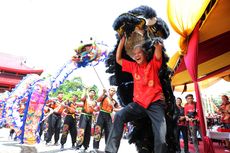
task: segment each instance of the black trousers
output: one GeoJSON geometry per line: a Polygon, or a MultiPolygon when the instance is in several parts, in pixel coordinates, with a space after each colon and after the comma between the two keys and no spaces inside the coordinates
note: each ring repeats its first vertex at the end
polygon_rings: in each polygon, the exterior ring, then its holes
{"type": "Polygon", "coordinates": [[[47,126],[47,120],[45,120],[41,122],[39,126],[40,130],[39,128],[39,133],[40,139],[41,141],[41,137],[44,131],[44,140],[48,139],[47,138],[47,128],[46,130],[47,126]]]}
{"type": "Polygon", "coordinates": [[[83,114],[82,113],[80,117],[79,126],[77,132],[77,148],[79,148],[83,145],[86,150],[89,146],[91,135],[91,131],[92,117],[91,115],[83,114]]]}
{"type": "Polygon", "coordinates": [[[96,124],[94,130],[94,135],[93,148],[95,149],[99,149],[99,145],[103,131],[104,129],[105,139],[105,144],[107,141],[108,137],[112,124],[112,119],[110,113],[105,113],[107,112],[100,111],[99,115],[98,115],[96,124]]]}
{"type": "Polygon", "coordinates": [[[46,141],[47,143],[51,141],[53,135],[54,133],[54,139],[56,144],[58,142],[60,133],[61,125],[61,115],[59,115],[52,113],[54,114],[51,114],[48,118],[48,124],[47,139],[46,141]]]}
{"type": "Polygon", "coordinates": [[[41,123],[40,121],[39,130],[39,136],[41,137],[43,133],[44,127],[44,121],[42,121],[41,123]]]}
{"type": "Polygon", "coordinates": [[[182,133],[184,145],[184,152],[187,153],[188,153],[188,126],[180,126],[178,125],[176,129],[176,133],[178,142],[177,145],[179,145],[175,148],[177,148],[177,151],[181,151],[180,142],[180,131],[182,133]]]}
{"type": "Polygon", "coordinates": [[[134,103],[130,103],[120,111],[115,114],[114,122],[111,128],[109,136],[107,142],[106,146],[105,151],[111,153],[117,153],[118,151],[124,128],[124,123],[145,117],[147,115],[150,119],[152,123],[152,128],[154,136],[154,152],[157,153],[166,153],[167,151],[167,147],[165,138],[166,136],[166,127],[165,112],[164,110],[165,104],[164,102],[159,100],[153,103],[146,109],[142,107],[138,104],[133,102],[134,103]]]}
{"type": "Polygon", "coordinates": [[[68,134],[70,132],[72,143],[73,146],[76,142],[77,132],[76,123],[76,119],[75,114],[67,114],[65,118],[62,132],[61,143],[63,146],[66,143],[68,134]]]}

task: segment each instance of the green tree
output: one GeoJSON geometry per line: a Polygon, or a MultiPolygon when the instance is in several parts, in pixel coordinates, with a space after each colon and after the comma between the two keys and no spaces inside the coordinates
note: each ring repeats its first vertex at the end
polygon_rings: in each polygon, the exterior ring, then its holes
{"type": "MultiPolygon", "coordinates": [[[[64,100],[69,99],[75,94],[76,95],[80,98],[81,97],[84,90],[85,90],[85,86],[82,81],[81,77],[74,77],[73,79],[69,80],[65,80],[56,91],[54,91],[50,92],[49,96],[52,97],[57,97],[57,96],[59,92],[63,92],[64,94],[64,100]]],[[[97,94],[98,90],[98,87],[95,85],[93,85],[88,88],[93,89],[96,91],[97,94]]]]}

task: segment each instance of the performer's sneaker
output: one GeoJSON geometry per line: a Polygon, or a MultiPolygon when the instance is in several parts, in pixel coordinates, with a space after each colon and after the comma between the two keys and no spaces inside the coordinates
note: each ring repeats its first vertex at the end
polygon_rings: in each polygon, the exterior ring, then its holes
{"type": "Polygon", "coordinates": [[[63,151],[64,149],[64,145],[61,145],[61,146],[60,150],[63,151]]]}
{"type": "Polygon", "coordinates": [[[99,150],[98,149],[94,149],[89,152],[91,153],[99,153],[99,150]]]}
{"type": "Polygon", "coordinates": [[[51,142],[46,142],[46,146],[51,146],[51,142]]]}
{"type": "Polygon", "coordinates": [[[76,153],[85,153],[85,150],[79,149],[78,150],[77,148],[76,153]]]}

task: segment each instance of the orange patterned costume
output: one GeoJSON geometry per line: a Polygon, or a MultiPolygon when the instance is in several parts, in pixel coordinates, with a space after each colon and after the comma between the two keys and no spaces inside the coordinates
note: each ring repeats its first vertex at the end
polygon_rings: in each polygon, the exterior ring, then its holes
{"type": "Polygon", "coordinates": [[[81,100],[83,103],[83,109],[81,114],[80,117],[79,125],[77,135],[77,145],[76,149],[80,149],[82,145],[84,146],[85,150],[89,147],[90,139],[91,135],[91,131],[92,117],[93,113],[95,110],[97,106],[97,104],[95,100],[94,99],[96,92],[94,90],[90,90],[88,96],[84,96],[81,100]]]}

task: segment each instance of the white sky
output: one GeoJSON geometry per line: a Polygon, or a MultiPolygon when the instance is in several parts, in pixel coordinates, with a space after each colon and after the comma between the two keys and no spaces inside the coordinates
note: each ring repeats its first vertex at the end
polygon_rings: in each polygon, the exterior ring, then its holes
{"type": "MultiPolygon", "coordinates": [[[[57,70],[69,59],[75,54],[74,50],[81,40],[86,41],[91,37],[98,41],[102,41],[111,46],[112,47],[116,43],[115,34],[112,25],[115,19],[121,14],[142,5],[147,5],[156,10],[158,16],[168,22],[168,19],[166,13],[166,0],[160,1],[156,0],[80,0],[0,0],[0,17],[1,21],[0,28],[0,52],[3,52],[26,57],[28,65],[44,69],[45,73],[53,74],[57,70]]],[[[169,55],[171,55],[178,49],[177,44],[178,37],[171,28],[171,36],[164,42],[169,55]]],[[[98,83],[95,73],[92,68],[88,68],[75,72],[74,75],[84,75],[85,80],[90,80],[90,78],[98,83]]],[[[104,84],[108,84],[105,77],[103,65],[96,67],[101,76],[104,84]]]]}
{"type": "MultiPolygon", "coordinates": [[[[168,39],[164,42],[167,52],[171,56],[178,48],[178,36],[170,26],[166,13],[166,0],[84,0],[0,0],[0,52],[3,52],[26,57],[28,66],[35,66],[38,68],[44,69],[44,73],[54,74],[68,60],[74,55],[74,48],[76,48],[81,40],[86,41],[91,37],[98,41],[102,41],[112,47],[113,47],[116,42],[115,35],[112,25],[115,19],[121,14],[142,5],[147,5],[156,10],[158,17],[160,17],[167,22],[171,33],[168,39]]],[[[76,70],[71,76],[82,76],[83,82],[88,85],[95,84],[100,88],[102,87],[98,78],[92,67],[82,68],[80,70],[76,70]]],[[[104,64],[102,63],[95,67],[105,87],[109,86],[108,78],[109,74],[104,73],[104,64]]],[[[215,90],[220,88],[216,86],[213,86],[215,90]]],[[[226,86],[225,82],[220,85],[226,86]]],[[[209,89],[211,94],[213,90],[209,89]]],[[[229,88],[224,91],[229,91],[229,88]]],[[[179,96],[183,96],[178,93],[179,96]]]]}

